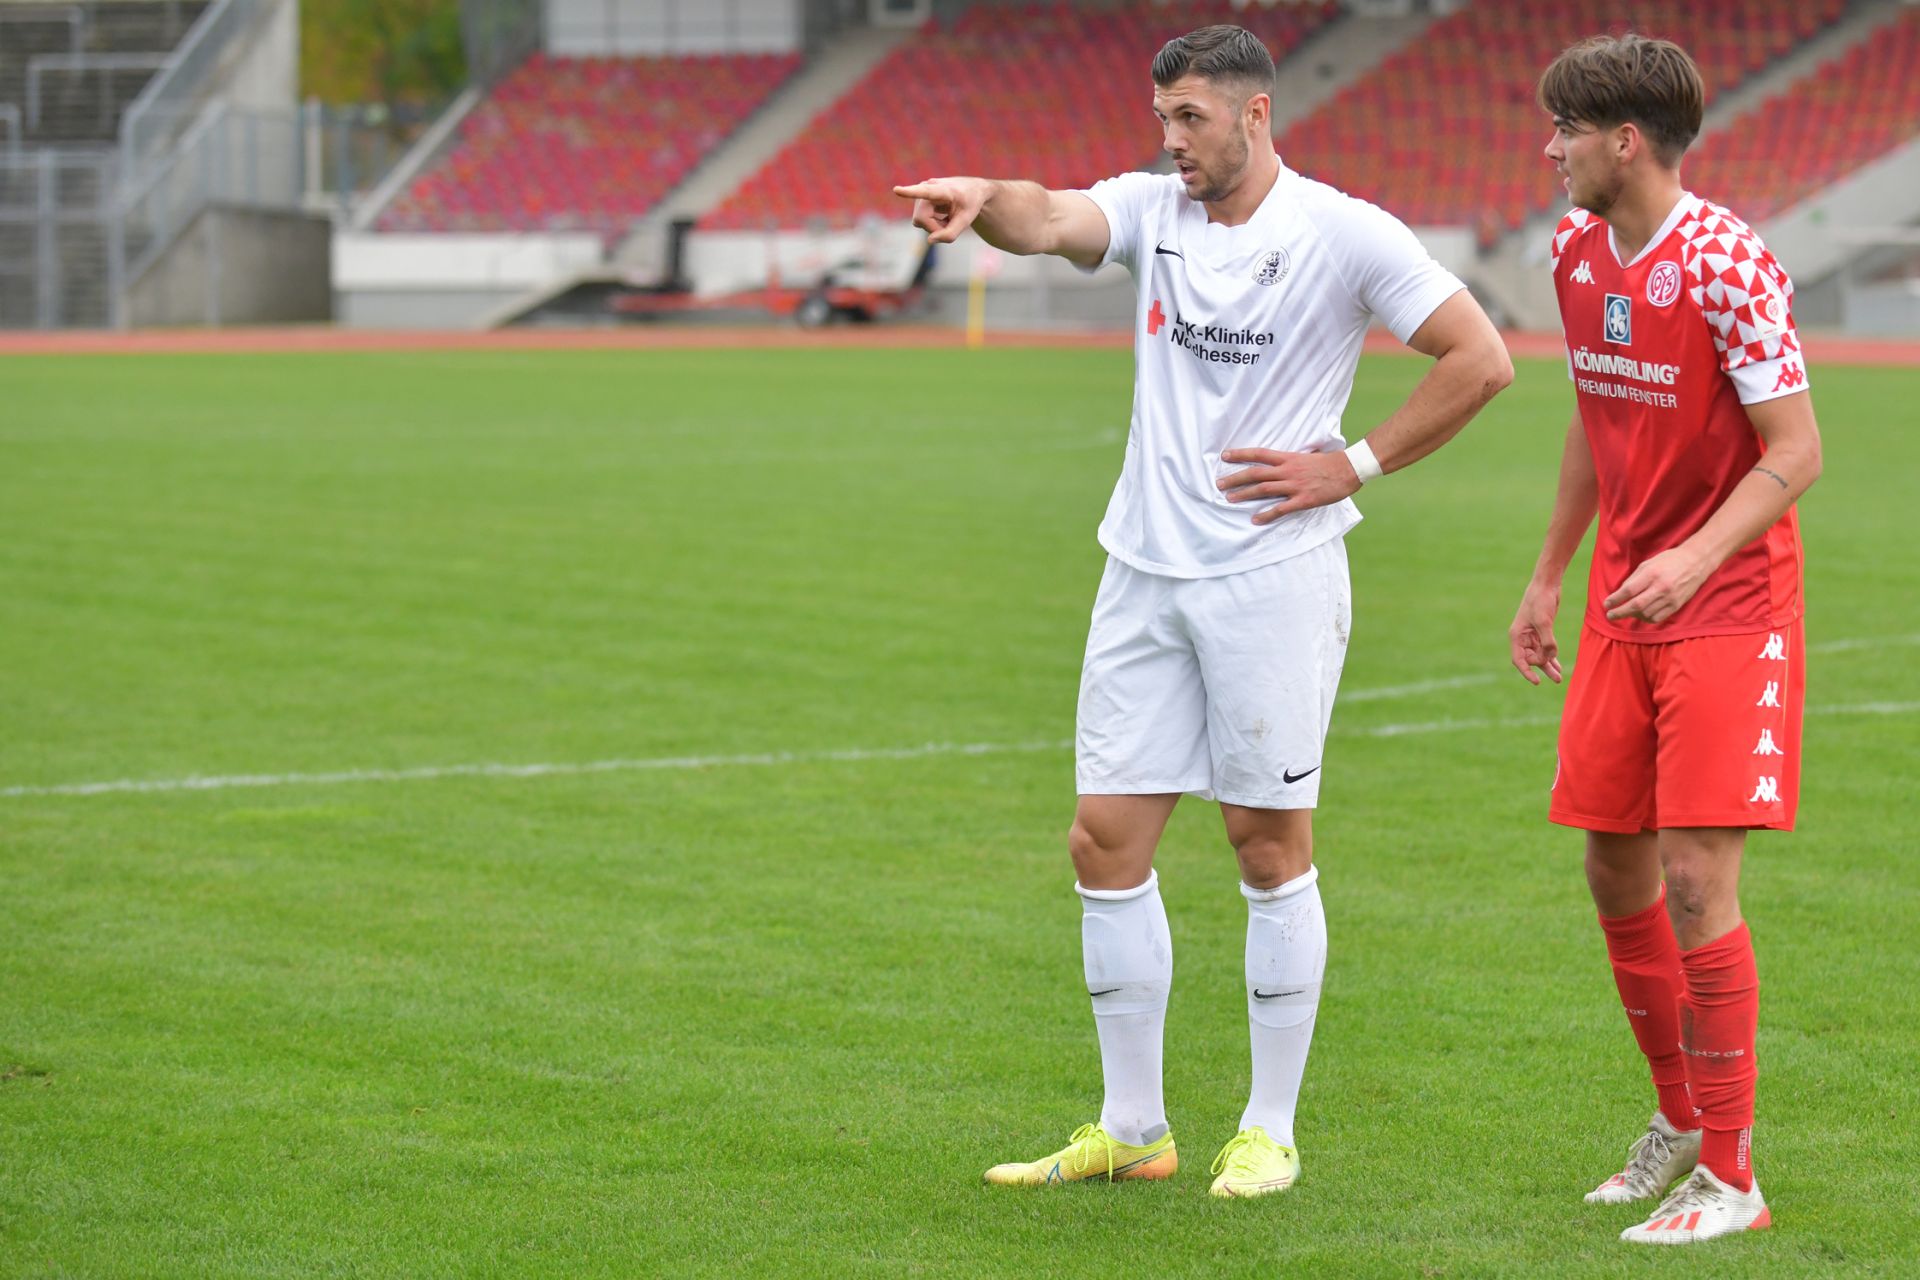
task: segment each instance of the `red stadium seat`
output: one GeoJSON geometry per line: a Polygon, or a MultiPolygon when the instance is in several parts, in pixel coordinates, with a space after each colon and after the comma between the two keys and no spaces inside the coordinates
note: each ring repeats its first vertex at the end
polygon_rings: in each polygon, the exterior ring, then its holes
{"type": "Polygon", "coordinates": [[[1236,8],[1222,0],[1175,6],[1143,3],[1087,10],[1061,3],[969,8],[954,24],[930,23],[895,50],[848,94],[825,110],[728,200],[700,221],[705,228],[754,228],[811,223],[850,224],[868,216],[903,218],[906,208],[890,194],[891,184],[941,173],[966,172],[1028,177],[1057,188],[1079,187],[1151,161],[1155,131],[1148,109],[1148,59],[1164,41],[1206,22],[1235,21],[1259,34],[1279,60],[1335,15],[1334,3],[1236,8]]]}
{"type": "Polygon", "coordinates": [[[381,230],[450,231],[589,230],[610,238],[622,235],[800,66],[797,54],[662,58],[568,59],[536,53],[507,77],[465,121],[454,149],[395,202],[378,221],[381,230]]]}
{"type": "Polygon", "coordinates": [[[1542,152],[1550,129],[1533,96],[1536,77],[1560,50],[1581,36],[1607,31],[1670,35],[1686,44],[1700,66],[1711,95],[1735,87],[1842,13],[1846,0],[1722,0],[1707,6],[1680,0],[1628,0],[1604,7],[1582,0],[1483,0],[1435,23],[1422,37],[1286,132],[1280,147],[1290,166],[1384,205],[1415,225],[1468,225],[1485,245],[1559,203],[1561,194],[1542,152]]]}
{"type": "Polygon", "coordinates": [[[1920,134],[1920,13],[1912,9],[1852,49],[1748,111],[1726,128],[1706,137],[1687,165],[1687,182],[1697,194],[1732,205],[1744,218],[1756,221],[1786,210],[1855,169],[1920,134]]]}

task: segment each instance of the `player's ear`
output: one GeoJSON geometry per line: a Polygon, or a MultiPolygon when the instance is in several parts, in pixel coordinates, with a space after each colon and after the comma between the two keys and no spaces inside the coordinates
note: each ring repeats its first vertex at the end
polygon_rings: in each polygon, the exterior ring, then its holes
{"type": "Polygon", "coordinates": [[[1612,132],[1612,147],[1618,163],[1625,164],[1631,163],[1645,145],[1645,140],[1637,125],[1630,121],[1616,126],[1612,132]]]}
{"type": "Polygon", "coordinates": [[[1256,93],[1249,98],[1245,110],[1245,118],[1250,132],[1257,135],[1262,127],[1266,127],[1270,133],[1271,105],[1270,95],[1263,93],[1256,93]]]}

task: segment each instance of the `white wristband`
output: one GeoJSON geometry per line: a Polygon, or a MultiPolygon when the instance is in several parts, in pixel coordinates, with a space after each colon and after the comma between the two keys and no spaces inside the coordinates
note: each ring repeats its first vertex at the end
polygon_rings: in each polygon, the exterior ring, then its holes
{"type": "Polygon", "coordinates": [[[1351,445],[1345,450],[1345,454],[1352,465],[1362,485],[1383,475],[1383,471],[1368,442],[1364,438],[1351,445]]]}

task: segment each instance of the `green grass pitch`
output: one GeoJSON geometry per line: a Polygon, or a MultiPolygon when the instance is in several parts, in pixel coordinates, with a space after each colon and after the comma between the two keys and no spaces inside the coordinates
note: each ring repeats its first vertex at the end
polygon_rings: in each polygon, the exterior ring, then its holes
{"type": "MultiPolygon", "coordinates": [[[[1910,545],[1920,371],[1815,367],[1828,473],[1804,503],[1813,653],[1801,832],[1753,842],[1744,893],[1764,980],[1757,1166],[1778,1224],[1767,1234],[1648,1257],[1614,1241],[1636,1213],[1579,1202],[1616,1165],[1653,1104],[1583,891],[1578,836],[1544,822],[1559,690],[1528,688],[1506,666],[1504,633],[1543,531],[1571,390],[1557,364],[1523,361],[1516,386],[1440,455],[1368,489],[1351,541],[1357,618],[1317,827],[1332,956],[1302,1108],[1303,1185],[1264,1203],[1214,1203],[1204,1171],[1244,1103],[1243,903],[1214,810],[1183,804],[1159,860],[1177,949],[1166,1092],[1186,1167],[1170,1184],[1004,1192],[978,1185],[984,1166],[1049,1150],[1098,1111],[1098,1070],[1065,847],[1077,663],[1102,558],[1092,535],[1119,463],[1132,366],[1124,352],[960,350],[55,358],[0,363],[0,1276],[1546,1276],[1913,1274],[1920,911],[1913,800],[1920,769],[1920,563],[1910,545]],[[72,784],[614,761],[623,768],[73,794],[34,790],[72,784]]],[[[1420,360],[1366,361],[1348,421],[1371,426],[1414,381],[1420,360]]]]}

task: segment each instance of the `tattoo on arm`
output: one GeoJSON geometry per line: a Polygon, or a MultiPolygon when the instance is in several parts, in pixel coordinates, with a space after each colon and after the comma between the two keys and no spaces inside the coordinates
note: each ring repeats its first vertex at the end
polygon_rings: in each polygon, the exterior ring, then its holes
{"type": "Polygon", "coordinates": [[[1791,489],[1788,481],[1778,473],[1764,466],[1755,466],[1753,471],[1767,476],[1774,480],[1784,489],[1791,489]]]}

